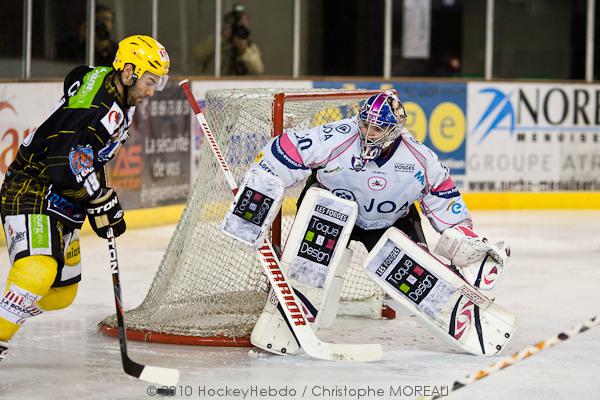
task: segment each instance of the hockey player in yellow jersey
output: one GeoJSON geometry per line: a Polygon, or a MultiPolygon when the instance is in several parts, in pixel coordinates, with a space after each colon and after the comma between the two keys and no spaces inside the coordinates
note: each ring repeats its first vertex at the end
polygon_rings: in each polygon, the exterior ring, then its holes
{"type": "Polygon", "coordinates": [[[135,108],[144,99],[163,89],[168,78],[170,61],[164,46],[150,36],[134,35],[121,40],[112,68],[80,66],[71,71],[65,78],[62,97],[49,117],[21,145],[15,159],[8,170],[0,192],[1,198],[0,209],[11,268],[0,299],[0,360],[6,355],[9,341],[27,319],[46,311],[66,308],[74,301],[81,276],[79,231],[86,217],[99,237],[106,238],[109,227],[117,237],[126,230],[123,211],[115,191],[110,188],[104,174],[104,165],[112,159],[120,147],[127,139],[135,108]]]}

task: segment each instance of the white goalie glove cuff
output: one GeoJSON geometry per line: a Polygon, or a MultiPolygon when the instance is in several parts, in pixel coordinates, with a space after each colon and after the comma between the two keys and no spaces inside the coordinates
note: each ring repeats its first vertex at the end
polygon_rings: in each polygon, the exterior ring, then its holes
{"type": "Polygon", "coordinates": [[[260,169],[251,169],[247,173],[237,193],[234,201],[226,214],[221,227],[224,234],[240,241],[245,244],[256,247],[260,246],[265,235],[279,211],[284,197],[285,189],[283,182],[278,178],[260,169]]]}
{"type": "Polygon", "coordinates": [[[503,242],[499,242],[495,244],[490,244],[486,240],[479,237],[469,228],[464,226],[458,226],[444,230],[434,250],[435,253],[448,259],[454,265],[459,267],[459,271],[468,283],[483,290],[490,290],[495,288],[507,262],[510,256],[510,250],[507,244],[503,242]]]}
{"type": "Polygon", "coordinates": [[[465,267],[483,258],[486,254],[492,257],[500,264],[504,264],[508,257],[505,252],[503,252],[495,245],[490,245],[486,240],[479,237],[469,228],[465,226],[455,226],[444,230],[436,245],[434,251],[435,253],[448,259],[453,264],[461,267],[465,267]]]}

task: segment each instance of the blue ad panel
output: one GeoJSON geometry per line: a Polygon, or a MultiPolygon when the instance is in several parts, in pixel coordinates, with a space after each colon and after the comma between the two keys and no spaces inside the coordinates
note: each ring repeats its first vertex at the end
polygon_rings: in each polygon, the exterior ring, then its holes
{"type": "MultiPolygon", "coordinates": [[[[394,83],[382,82],[330,82],[314,81],[314,88],[378,89],[396,89],[405,107],[408,116],[407,127],[413,136],[436,152],[442,161],[451,171],[452,175],[465,175],[466,161],[466,109],[467,87],[466,83],[433,83],[399,82],[394,83]]],[[[457,181],[459,187],[461,182],[457,181]]]]}

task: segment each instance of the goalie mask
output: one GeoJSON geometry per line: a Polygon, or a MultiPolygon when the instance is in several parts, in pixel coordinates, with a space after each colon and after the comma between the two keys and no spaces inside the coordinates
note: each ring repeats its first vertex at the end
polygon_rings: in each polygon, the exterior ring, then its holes
{"type": "Polygon", "coordinates": [[[369,97],[361,106],[358,115],[358,120],[360,129],[361,151],[361,158],[364,160],[371,160],[379,157],[382,151],[393,143],[396,139],[400,137],[402,129],[406,122],[406,113],[400,100],[396,95],[385,93],[382,93],[369,97]]]}

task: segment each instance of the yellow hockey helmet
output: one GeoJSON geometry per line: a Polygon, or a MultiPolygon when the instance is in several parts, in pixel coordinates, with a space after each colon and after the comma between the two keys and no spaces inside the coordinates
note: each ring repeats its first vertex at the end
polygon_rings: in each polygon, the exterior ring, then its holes
{"type": "Polygon", "coordinates": [[[144,72],[149,72],[160,77],[156,89],[161,91],[167,83],[170,64],[170,59],[164,46],[152,37],[143,35],[132,35],[120,41],[113,64],[114,70],[123,70],[126,64],[131,63],[134,67],[134,76],[136,79],[141,77],[144,72]]]}

